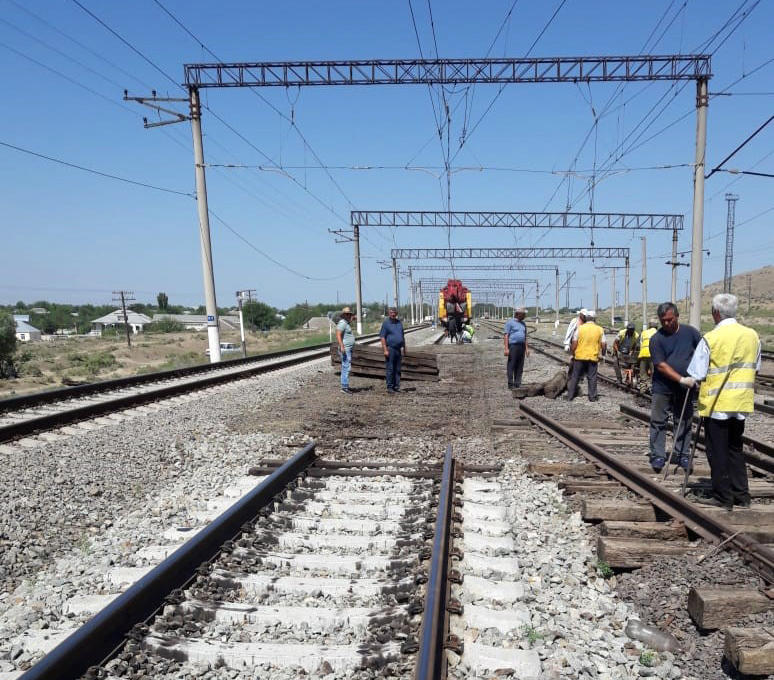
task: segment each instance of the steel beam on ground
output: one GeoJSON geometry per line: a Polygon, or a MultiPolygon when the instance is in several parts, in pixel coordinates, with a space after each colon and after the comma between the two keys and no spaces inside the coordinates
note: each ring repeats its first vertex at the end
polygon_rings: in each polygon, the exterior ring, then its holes
{"type": "Polygon", "coordinates": [[[486,83],[492,84],[565,82],[569,83],[696,80],[711,77],[710,55],[676,55],[672,55],[515,58],[325,60],[268,62],[190,63],[184,65],[185,86],[198,88],[223,87],[277,87],[346,85],[463,84],[486,83]]]}
{"type": "Polygon", "coordinates": [[[562,228],[640,230],[679,230],[683,228],[684,216],[679,214],[550,212],[478,211],[408,211],[356,210],[350,212],[352,225],[375,227],[428,227],[505,228],[562,228]]]}

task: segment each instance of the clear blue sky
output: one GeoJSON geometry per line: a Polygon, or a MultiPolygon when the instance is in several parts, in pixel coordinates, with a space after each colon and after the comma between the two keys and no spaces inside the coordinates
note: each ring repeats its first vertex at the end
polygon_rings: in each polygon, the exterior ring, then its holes
{"type": "MultiPolygon", "coordinates": [[[[141,117],[154,115],[137,104],[122,102],[122,94],[185,93],[84,10],[88,10],[177,82],[183,82],[183,62],[213,62],[213,57],[164,11],[164,7],[222,61],[419,57],[419,50],[410,12],[413,8],[423,55],[435,57],[430,8],[440,57],[483,57],[523,56],[558,9],[530,56],[692,53],[703,44],[713,53],[710,92],[730,92],[710,99],[707,162],[712,167],[771,115],[774,71],[771,36],[774,3],[756,0],[654,0],[650,1],[504,0],[476,3],[457,1],[222,3],[171,0],[99,3],[94,0],[0,0],[1,142],[104,173],[189,194],[195,190],[189,123],[144,130],[141,117]]],[[[207,110],[202,117],[210,208],[230,227],[277,261],[316,280],[305,279],[263,257],[217,220],[211,222],[218,304],[231,305],[236,288],[257,288],[259,298],[280,308],[302,300],[354,299],[351,244],[336,244],[327,229],[347,227],[350,209],[445,209],[444,147],[437,138],[434,110],[440,108],[440,89],[413,85],[261,90],[270,106],[248,89],[203,91],[205,104],[239,133],[239,137],[207,110]]],[[[451,208],[461,210],[565,210],[569,194],[574,210],[589,210],[592,172],[596,165],[595,211],[684,213],[687,218],[679,249],[689,250],[695,128],[694,83],[572,84],[513,85],[506,87],[486,114],[499,86],[458,87],[445,92],[451,112],[450,145],[453,156],[464,128],[468,138],[453,162],[451,208]],[[611,166],[610,156],[634,146],[611,166]]],[[[3,216],[0,303],[39,299],[107,303],[112,289],[133,289],[140,300],[155,300],[156,291],[165,290],[173,303],[198,305],[203,299],[195,200],[190,197],[105,178],[0,146],[3,216]]],[[[394,247],[509,246],[627,246],[632,248],[632,300],[639,299],[640,233],[571,231],[370,229],[362,243],[365,300],[383,299],[391,277],[376,264],[394,247]]],[[[722,278],[727,190],[738,193],[735,271],[772,264],[772,179],[719,173],[707,181],[705,213],[705,283],[722,278]]],[[[650,299],[665,299],[669,292],[670,233],[648,234],[650,299]]],[[[727,168],[774,172],[773,124],[736,155],[727,168]]],[[[577,271],[573,305],[590,300],[591,263],[559,261],[560,269],[577,271]]],[[[610,302],[606,273],[597,272],[601,304],[610,302]]],[[[679,290],[683,292],[688,268],[681,268],[679,290]]]]}

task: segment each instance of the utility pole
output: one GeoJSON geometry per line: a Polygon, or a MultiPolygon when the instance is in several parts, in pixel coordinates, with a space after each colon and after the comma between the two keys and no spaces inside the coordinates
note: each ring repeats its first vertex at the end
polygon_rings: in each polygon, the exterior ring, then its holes
{"type": "Polygon", "coordinates": [[[751,294],[752,288],[751,284],[752,280],[752,275],[748,273],[747,278],[747,287],[748,291],[747,296],[747,315],[749,316],[750,312],[751,302],[751,294]]]}
{"type": "Polygon", "coordinates": [[[415,301],[414,294],[413,279],[411,267],[408,267],[409,289],[409,302],[411,318],[411,326],[415,325],[415,301]]]}
{"type": "Polygon", "coordinates": [[[127,346],[131,349],[131,337],[128,319],[128,315],[126,306],[127,302],[135,301],[134,292],[121,290],[119,291],[113,291],[113,302],[120,302],[121,304],[127,342],[127,346]]]}
{"type": "Polygon", "coordinates": [[[361,270],[360,245],[359,230],[359,225],[353,225],[353,232],[354,258],[355,280],[356,304],[356,320],[357,334],[362,335],[362,293],[361,270]]]}
{"type": "Polygon", "coordinates": [[[642,326],[642,330],[648,329],[647,302],[647,260],[646,237],[641,237],[642,245],[642,313],[643,317],[642,326]]]}
{"type": "Polygon", "coordinates": [[[677,297],[677,265],[678,267],[677,258],[678,234],[677,229],[674,229],[672,235],[672,258],[671,265],[672,263],[671,282],[671,291],[670,300],[675,304],[677,297]]]}
{"type": "Polygon", "coordinates": [[[597,296],[596,275],[592,273],[592,306],[596,311],[597,307],[597,296]]]}
{"type": "Polygon", "coordinates": [[[540,295],[540,286],[539,281],[536,281],[536,304],[535,317],[536,323],[539,322],[540,295]]]}
{"type": "Polygon", "coordinates": [[[697,112],[696,145],[694,172],[694,185],[690,282],[690,291],[689,324],[698,329],[701,328],[702,261],[703,236],[704,189],[705,173],[708,94],[708,77],[702,77],[697,80],[697,95],[696,102],[697,112]]]}
{"type": "Polygon", "coordinates": [[[394,290],[394,305],[397,311],[399,311],[399,286],[398,275],[397,260],[392,257],[393,280],[394,290]]]}
{"type": "Polygon", "coordinates": [[[555,308],[555,319],[556,325],[558,328],[559,322],[560,293],[560,276],[558,266],[555,272],[555,308]]]}
{"type": "Polygon", "coordinates": [[[726,245],[725,260],[724,284],[723,293],[732,293],[732,280],[734,237],[735,217],[735,206],[738,199],[738,195],[726,193],[725,198],[728,204],[727,209],[726,245]]]}
{"type": "Polygon", "coordinates": [[[614,329],[616,325],[615,316],[615,305],[616,283],[615,269],[611,269],[611,324],[614,329]]]}
{"type": "Polygon", "coordinates": [[[629,314],[630,290],[630,263],[628,255],[625,260],[625,302],[624,323],[628,325],[630,317],[629,314]]]}
{"type": "Polygon", "coordinates": [[[255,289],[246,289],[242,290],[236,291],[236,296],[238,307],[240,326],[240,330],[241,342],[243,357],[247,358],[246,341],[244,328],[243,311],[243,300],[246,298],[248,302],[252,302],[252,294],[256,292],[255,289]]]}
{"type": "Polygon", "coordinates": [[[197,204],[199,219],[200,242],[207,322],[208,341],[210,353],[210,363],[218,363],[221,359],[219,334],[210,231],[201,122],[201,108],[199,92],[196,87],[189,88],[191,121],[194,153],[197,196],[197,204]]]}
{"type": "Polygon", "coordinates": [[[419,312],[420,311],[419,318],[420,324],[423,320],[424,316],[424,304],[422,288],[421,279],[418,283],[419,312]]]}

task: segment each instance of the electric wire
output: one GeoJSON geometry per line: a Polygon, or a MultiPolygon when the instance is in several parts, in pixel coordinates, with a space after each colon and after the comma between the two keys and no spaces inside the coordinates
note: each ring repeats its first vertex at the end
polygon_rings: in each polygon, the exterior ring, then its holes
{"type": "Polygon", "coordinates": [[[177,190],[159,186],[131,179],[91,168],[57,158],[28,149],[6,142],[0,140],[0,145],[26,154],[47,160],[51,162],[92,174],[137,186],[143,187],[163,192],[194,198],[196,197],[194,193],[177,190]]]}

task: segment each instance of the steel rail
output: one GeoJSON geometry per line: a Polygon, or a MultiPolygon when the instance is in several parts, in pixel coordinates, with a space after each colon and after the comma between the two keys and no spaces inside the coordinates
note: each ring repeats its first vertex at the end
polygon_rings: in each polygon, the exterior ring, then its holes
{"type": "Polygon", "coordinates": [[[601,468],[609,475],[638,495],[644,498],[670,516],[684,523],[689,530],[712,542],[725,542],[742,555],[769,584],[774,583],[774,550],[752,539],[697,507],[679,495],[662,486],[658,482],[637,471],[630,468],[622,461],[596,445],[586,440],[550,417],[521,403],[519,409],[529,420],[601,468]]]}
{"type": "MultiPolygon", "coordinates": [[[[743,443],[753,448],[753,452],[747,451],[743,451],[747,464],[764,470],[774,474],[774,447],[768,443],[755,439],[743,435],[742,439],[743,443]],[[758,452],[764,455],[758,455],[758,452]]],[[[625,404],[619,404],[619,409],[624,414],[645,422],[649,422],[651,415],[647,412],[625,404]]],[[[698,442],[706,445],[705,437],[701,435],[698,442]]],[[[670,424],[668,428],[673,429],[673,425],[670,424]]],[[[694,422],[698,421],[694,415],[694,422]]]]}
{"type": "MultiPolygon", "coordinates": [[[[641,393],[634,388],[621,383],[614,379],[598,372],[598,378],[604,382],[610,385],[634,395],[649,399],[650,397],[641,393]]],[[[744,435],[742,441],[756,450],[769,455],[774,456],[774,447],[766,443],[748,436],[744,435]]],[[[774,407],[756,402],[754,402],[754,411],[770,415],[774,415],[774,407]]],[[[550,353],[539,347],[533,345],[529,349],[534,349],[538,352],[557,361],[562,361],[563,357],[558,357],[550,353]]],[[[530,340],[536,340],[558,348],[562,348],[562,346],[544,338],[536,338],[534,337],[530,340]]],[[[602,357],[603,362],[607,364],[612,364],[612,361],[606,357],[602,357]]],[[[696,422],[696,416],[693,421],[696,422]]]]}
{"type": "Polygon", "coordinates": [[[437,680],[445,676],[443,653],[446,634],[447,577],[448,571],[452,511],[453,505],[455,460],[452,455],[452,448],[450,444],[446,450],[443,466],[430,568],[426,588],[425,607],[420,632],[420,642],[414,676],[416,680],[437,680]]]}
{"type": "MultiPolygon", "coordinates": [[[[29,418],[0,427],[0,443],[7,442],[20,437],[117,411],[200,389],[273,371],[329,356],[330,343],[324,343],[324,349],[314,350],[311,354],[306,348],[295,353],[286,359],[269,364],[261,363],[244,371],[221,373],[203,377],[195,381],[166,385],[135,394],[121,396],[100,402],[87,404],[40,416],[29,418]]],[[[367,342],[374,342],[373,338],[367,342]]]]}
{"type": "Polygon", "coordinates": [[[20,680],[75,680],[83,675],[89,667],[100,664],[117,649],[134,626],[146,621],[163,606],[166,597],[192,579],[200,566],[216,557],[224,543],[238,534],[244,524],[254,519],[259,512],[300,473],[315,461],[315,443],[311,442],[262,482],[256,488],[234,504],[203,530],[193,537],[45,656],[42,660],[22,675],[20,680]]]}
{"type": "MultiPolygon", "coordinates": [[[[39,405],[62,401],[82,396],[149,383],[177,378],[229,368],[301,353],[319,350],[329,347],[329,342],[324,342],[304,347],[267,352],[246,357],[226,360],[214,364],[210,363],[187,367],[89,383],[85,384],[37,392],[30,394],[0,399],[0,412],[12,411],[39,405]]],[[[378,338],[377,333],[360,336],[359,340],[369,340],[378,338]]],[[[407,333],[427,327],[423,325],[406,331],[407,333]]]]}

